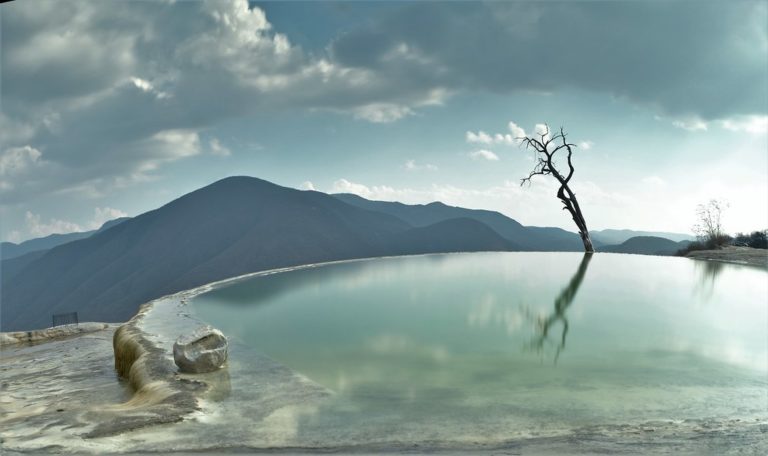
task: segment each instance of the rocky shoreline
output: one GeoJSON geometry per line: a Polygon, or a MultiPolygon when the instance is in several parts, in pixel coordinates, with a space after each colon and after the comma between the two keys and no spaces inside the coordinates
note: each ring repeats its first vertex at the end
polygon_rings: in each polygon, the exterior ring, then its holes
{"type": "Polygon", "coordinates": [[[747,247],[726,246],[720,249],[714,250],[709,250],[691,251],[685,256],[692,259],[714,261],[758,267],[768,269],[768,250],[764,249],[758,249],[747,247]]]}

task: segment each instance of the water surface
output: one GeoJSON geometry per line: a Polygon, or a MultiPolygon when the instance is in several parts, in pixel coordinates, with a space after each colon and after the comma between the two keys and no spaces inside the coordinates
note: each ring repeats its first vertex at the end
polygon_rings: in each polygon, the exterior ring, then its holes
{"type": "MultiPolygon", "coordinates": [[[[768,416],[768,273],[760,269],[671,258],[614,254],[538,253],[478,253],[394,258],[336,264],[249,279],[197,296],[191,304],[197,315],[256,352],[266,355],[331,392],[322,400],[278,415],[282,444],[302,446],[361,443],[502,442],[521,437],[563,435],[580,428],[603,426],[616,432],[658,426],[714,426],[718,423],[763,420],[768,416]]],[[[249,361],[234,357],[230,364],[231,387],[221,401],[243,402],[249,391],[260,388],[257,379],[243,374],[249,361]]]]}

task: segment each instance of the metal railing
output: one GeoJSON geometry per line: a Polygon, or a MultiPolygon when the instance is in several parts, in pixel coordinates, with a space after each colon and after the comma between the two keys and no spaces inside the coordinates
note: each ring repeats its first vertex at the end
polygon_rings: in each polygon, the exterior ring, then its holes
{"type": "Polygon", "coordinates": [[[72,324],[79,324],[78,316],[78,312],[69,312],[71,313],[54,314],[52,317],[52,326],[58,326],[72,324]]]}

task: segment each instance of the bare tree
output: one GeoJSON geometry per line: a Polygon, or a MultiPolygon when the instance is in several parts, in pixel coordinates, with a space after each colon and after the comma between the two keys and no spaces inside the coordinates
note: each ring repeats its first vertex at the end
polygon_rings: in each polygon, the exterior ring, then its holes
{"type": "Polygon", "coordinates": [[[692,227],[694,232],[701,241],[717,241],[724,237],[725,233],[723,232],[721,220],[723,211],[728,208],[728,203],[720,200],[712,199],[707,203],[698,205],[696,210],[697,224],[692,227]]]}
{"type": "Polygon", "coordinates": [[[521,179],[521,185],[530,184],[532,178],[537,175],[551,175],[558,181],[560,185],[556,195],[564,205],[563,209],[568,211],[576,225],[584,245],[585,253],[595,252],[587,226],[575,194],[568,185],[574,173],[574,168],[572,162],[572,149],[578,146],[568,143],[562,126],[559,133],[551,137],[549,135],[549,128],[546,126],[546,131],[538,134],[538,138],[530,135],[520,139],[522,145],[535,150],[537,162],[534,168],[526,178],[521,179]],[[554,161],[555,155],[562,150],[566,155],[568,170],[566,174],[558,170],[554,161]]]}

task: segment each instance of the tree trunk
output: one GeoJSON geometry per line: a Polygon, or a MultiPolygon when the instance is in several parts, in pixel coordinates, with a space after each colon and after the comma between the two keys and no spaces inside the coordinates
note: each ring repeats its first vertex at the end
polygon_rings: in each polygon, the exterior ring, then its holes
{"type": "Polygon", "coordinates": [[[561,186],[558,192],[558,196],[564,204],[564,209],[568,210],[578,229],[586,253],[591,253],[595,252],[586,223],[575,195],[571,190],[565,181],[561,181],[561,186]]]}
{"type": "Polygon", "coordinates": [[[584,245],[585,251],[587,253],[593,253],[594,249],[589,232],[584,233],[580,232],[581,237],[584,245]]]}

